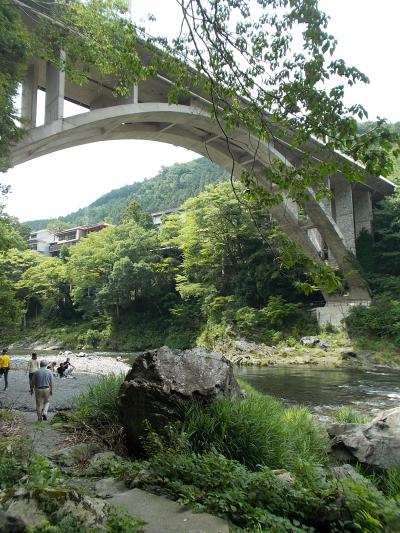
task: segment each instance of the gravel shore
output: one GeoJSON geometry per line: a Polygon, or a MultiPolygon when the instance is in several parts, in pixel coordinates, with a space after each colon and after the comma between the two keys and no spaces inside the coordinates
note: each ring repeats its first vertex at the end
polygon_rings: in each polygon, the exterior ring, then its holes
{"type": "MultiPolygon", "coordinates": [[[[50,411],[71,409],[74,398],[82,393],[91,385],[95,383],[105,375],[110,373],[121,374],[126,374],[131,367],[123,362],[110,357],[95,356],[81,357],[67,355],[75,368],[73,374],[74,378],[54,378],[54,393],[50,401],[50,411]]],[[[0,409],[6,409],[10,408],[23,411],[35,411],[35,399],[30,394],[27,369],[27,363],[31,356],[12,356],[9,375],[9,388],[4,392],[4,379],[0,378],[0,409]]],[[[49,362],[55,361],[59,363],[66,360],[66,355],[58,356],[38,357],[39,361],[43,359],[49,362]]]]}

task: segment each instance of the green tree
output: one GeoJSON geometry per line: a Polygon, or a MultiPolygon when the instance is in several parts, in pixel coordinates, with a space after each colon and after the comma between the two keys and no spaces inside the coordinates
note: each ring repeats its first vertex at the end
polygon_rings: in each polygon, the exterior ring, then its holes
{"type": "Polygon", "coordinates": [[[173,289],[173,272],[163,267],[164,260],[161,254],[157,229],[147,229],[134,222],[128,222],[90,235],[71,249],[71,254],[67,267],[72,286],[72,297],[77,308],[89,317],[110,315],[119,320],[121,311],[126,312],[130,310],[155,312],[157,314],[161,312],[162,302],[173,289]]]}
{"type": "Polygon", "coordinates": [[[52,232],[55,233],[65,230],[72,226],[65,221],[58,219],[54,219],[56,220],[53,220],[47,224],[47,229],[52,232]]]}
{"type": "Polygon", "coordinates": [[[135,201],[131,201],[127,206],[124,211],[121,218],[121,222],[122,224],[131,222],[135,222],[145,228],[151,228],[153,225],[152,218],[150,214],[143,211],[142,207],[135,201]]]}
{"type": "Polygon", "coordinates": [[[66,308],[69,297],[69,286],[66,274],[66,267],[64,263],[57,258],[47,257],[41,256],[37,264],[25,270],[16,285],[19,296],[23,297],[25,306],[26,314],[32,313],[35,318],[38,318],[39,310],[47,318],[65,317],[64,309],[66,308]]]}
{"type": "Polygon", "coordinates": [[[22,134],[22,130],[15,105],[15,99],[17,95],[18,88],[18,84],[23,78],[26,63],[29,53],[29,35],[21,21],[17,10],[11,3],[7,2],[0,3],[0,119],[0,171],[6,170],[8,166],[9,148],[10,143],[18,140],[22,134]]]}

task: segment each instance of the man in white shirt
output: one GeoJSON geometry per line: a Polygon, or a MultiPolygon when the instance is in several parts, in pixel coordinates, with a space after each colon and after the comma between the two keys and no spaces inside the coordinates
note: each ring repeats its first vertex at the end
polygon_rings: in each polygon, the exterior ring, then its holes
{"type": "Polygon", "coordinates": [[[29,384],[31,387],[31,382],[33,374],[39,369],[39,362],[37,359],[37,354],[33,351],[31,358],[28,363],[28,369],[27,367],[29,379],[29,384]]]}

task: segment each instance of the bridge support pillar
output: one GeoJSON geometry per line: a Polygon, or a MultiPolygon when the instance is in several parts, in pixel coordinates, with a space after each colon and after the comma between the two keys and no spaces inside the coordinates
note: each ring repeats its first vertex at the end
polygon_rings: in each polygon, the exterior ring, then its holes
{"type": "Polygon", "coordinates": [[[344,243],[349,251],[355,254],[355,230],[354,219],[353,198],[352,187],[350,183],[343,179],[336,180],[333,188],[334,196],[334,208],[333,216],[344,238],[344,243]]]}
{"type": "MultiPolygon", "coordinates": [[[[50,64],[47,64],[46,75],[46,87],[45,110],[45,125],[53,121],[63,118],[64,106],[65,78],[65,73],[59,70],[54,66],[50,64]]],[[[65,57],[64,52],[60,53],[65,57]]]]}
{"type": "Polygon", "coordinates": [[[364,229],[370,233],[372,233],[372,208],[371,193],[368,188],[360,184],[356,184],[353,188],[353,198],[354,216],[355,234],[356,239],[364,229]]]}
{"type": "Polygon", "coordinates": [[[28,128],[33,128],[36,126],[37,110],[37,101],[38,79],[38,68],[36,64],[32,64],[28,67],[26,77],[22,85],[21,112],[21,120],[23,121],[23,125],[28,128]]]}
{"type": "Polygon", "coordinates": [[[315,317],[320,327],[324,327],[331,325],[336,327],[343,326],[345,318],[348,316],[352,308],[353,307],[358,305],[369,306],[370,302],[366,300],[358,300],[360,301],[353,300],[349,301],[343,298],[343,300],[331,301],[328,300],[325,306],[314,308],[312,311],[313,316],[315,317]]]}

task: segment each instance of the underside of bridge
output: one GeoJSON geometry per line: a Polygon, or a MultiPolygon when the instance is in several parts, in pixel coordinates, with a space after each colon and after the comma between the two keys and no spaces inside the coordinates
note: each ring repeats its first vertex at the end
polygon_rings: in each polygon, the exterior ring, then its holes
{"type": "MultiPolygon", "coordinates": [[[[339,154],[324,151],[320,142],[311,140],[301,147],[293,148],[287,135],[275,135],[273,141],[265,142],[254,136],[245,127],[232,130],[227,134],[210,114],[210,102],[204,95],[193,92],[174,105],[168,105],[168,92],[171,83],[167,78],[160,76],[144,81],[132,88],[131,96],[127,98],[116,98],[112,95],[116,80],[101,78],[95,71],[87,84],[81,87],[65,79],[65,74],[40,59],[30,65],[22,94],[22,116],[30,131],[12,150],[12,164],[16,165],[52,152],[79,145],[106,140],[135,139],[157,141],[186,148],[208,158],[238,177],[245,170],[250,170],[261,186],[270,191],[272,186],[266,179],[266,168],[277,160],[294,167],[301,165],[304,153],[319,158],[342,158],[339,154]],[[45,124],[36,128],[37,100],[37,89],[46,90],[45,113],[45,124]],[[71,117],[64,117],[64,100],[72,101],[84,107],[87,111],[71,117]]],[[[363,182],[349,183],[339,171],[330,177],[328,185],[332,192],[333,200],[318,201],[312,189],[305,204],[306,219],[299,216],[298,205],[287,196],[282,204],[271,208],[271,214],[289,236],[307,256],[318,262],[328,261],[342,271],[348,289],[344,295],[324,295],[328,305],[316,311],[320,323],[338,323],[347,313],[350,305],[370,303],[370,295],[366,283],[358,269],[355,255],[357,238],[362,230],[372,232],[372,204],[393,191],[393,184],[386,179],[364,173],[363,182]]]]}

